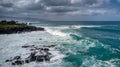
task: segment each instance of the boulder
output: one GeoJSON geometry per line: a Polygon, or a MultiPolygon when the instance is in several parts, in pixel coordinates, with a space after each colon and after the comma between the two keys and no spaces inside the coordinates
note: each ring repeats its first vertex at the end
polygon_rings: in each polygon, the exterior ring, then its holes
{"type": "Polygon", "coordinates": [[[25,62],[21,60],[17,60],[13,63],[16,65],[21,65],[25,62]]]}

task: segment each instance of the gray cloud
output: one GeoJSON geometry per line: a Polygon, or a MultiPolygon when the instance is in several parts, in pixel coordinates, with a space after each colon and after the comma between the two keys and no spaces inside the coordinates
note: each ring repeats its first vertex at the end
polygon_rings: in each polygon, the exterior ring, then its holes
{"type": "Polygon", "coordinates": [[[8,7],[8,8],[13,6],[13,4],[11,3],[1,3],[0,5],[3,7],[8,7]]]}
{"type": "Polygon", "coordinates": [[[14,16],[14,15],[26,17],[26,16],[33,17],[31,16],[38,17],[45,16],[47,15],[58,16],[58,14],[61,15],[72,15],[70,16],[75,15],[96,15],[111,14],[108,12],[114,13],[112,12],[116,12],[116,10],[112,11],[110,10],[112,9],[106,9],[106,5],[104,8],[102,6],[109,4],[110,0],[0,0],[0,15],[7,15],[12,16],[10,15],[14,16]]]}
{"type": "Polygon", "coordinates": [[[90,7],[95,6],[93,7],[100,5],[101,5],[109,1],[110,0],[18,0],[20,1],[12,0],[2,0],[1,4],[0,5],[5,8],[7,8],[11,7],[17,9],[25,10],[26,9],[30,9],[34,11],[35,10],[43,10],[50,11],[46,8],[51,8],[50,12],[53,11],[54,13],[54,11],[58,12],[56,11],[60,12],[64,12],[65,10],[65,12],[69,11],[67,12],[72,11],[82,8],[81,7],[89,6],[88,7],[92,6],[90,7]]]}
{"type": "Polygon", "coordinates": [[[41,2],[47,6],[66,6],[71,5],[71,4],[70,0],[42,0],[41,2]]]}

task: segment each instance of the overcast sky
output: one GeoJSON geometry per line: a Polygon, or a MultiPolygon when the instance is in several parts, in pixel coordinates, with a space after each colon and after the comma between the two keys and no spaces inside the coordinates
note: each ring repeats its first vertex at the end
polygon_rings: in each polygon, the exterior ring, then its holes
{"type": "Polygon", "coordinates": [[[66,21],[85,21],[89,20],[93,21],[100,20],[100,21],[107,20],[120,20],[120,0],[0,0],[0,16],[13,17],[20,17],[27,18],[25,17],[31,18],[44,19],[49,20],[66,21]]]}

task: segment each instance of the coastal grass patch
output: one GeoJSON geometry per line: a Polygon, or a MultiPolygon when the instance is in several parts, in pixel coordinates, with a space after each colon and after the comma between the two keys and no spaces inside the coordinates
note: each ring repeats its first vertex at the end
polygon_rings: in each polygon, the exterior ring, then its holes
{"type": "Polygon", "coordinates": [[[25,25],[11,25],[7,24],[5,25],[0,24],[0,29],[3,30],[11,29],[16,28],[22,28],[27,26],[25,25]]]}

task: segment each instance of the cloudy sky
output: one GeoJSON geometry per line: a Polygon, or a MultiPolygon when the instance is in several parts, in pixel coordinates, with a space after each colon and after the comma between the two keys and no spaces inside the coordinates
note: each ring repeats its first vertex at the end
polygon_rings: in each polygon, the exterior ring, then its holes
{"type": "Polygon", "coordinates": [[[27,18],[25,17],[29,18],[44,19],[48,20],[65,21],[85,21],[89,20],[94,21],[98,20],[102,21],[107,20],[118,20],[116,21],[120,20],[120,0],[0,0],[0,18],[1,16],[8,17],[18,17],[27,18]]]}

